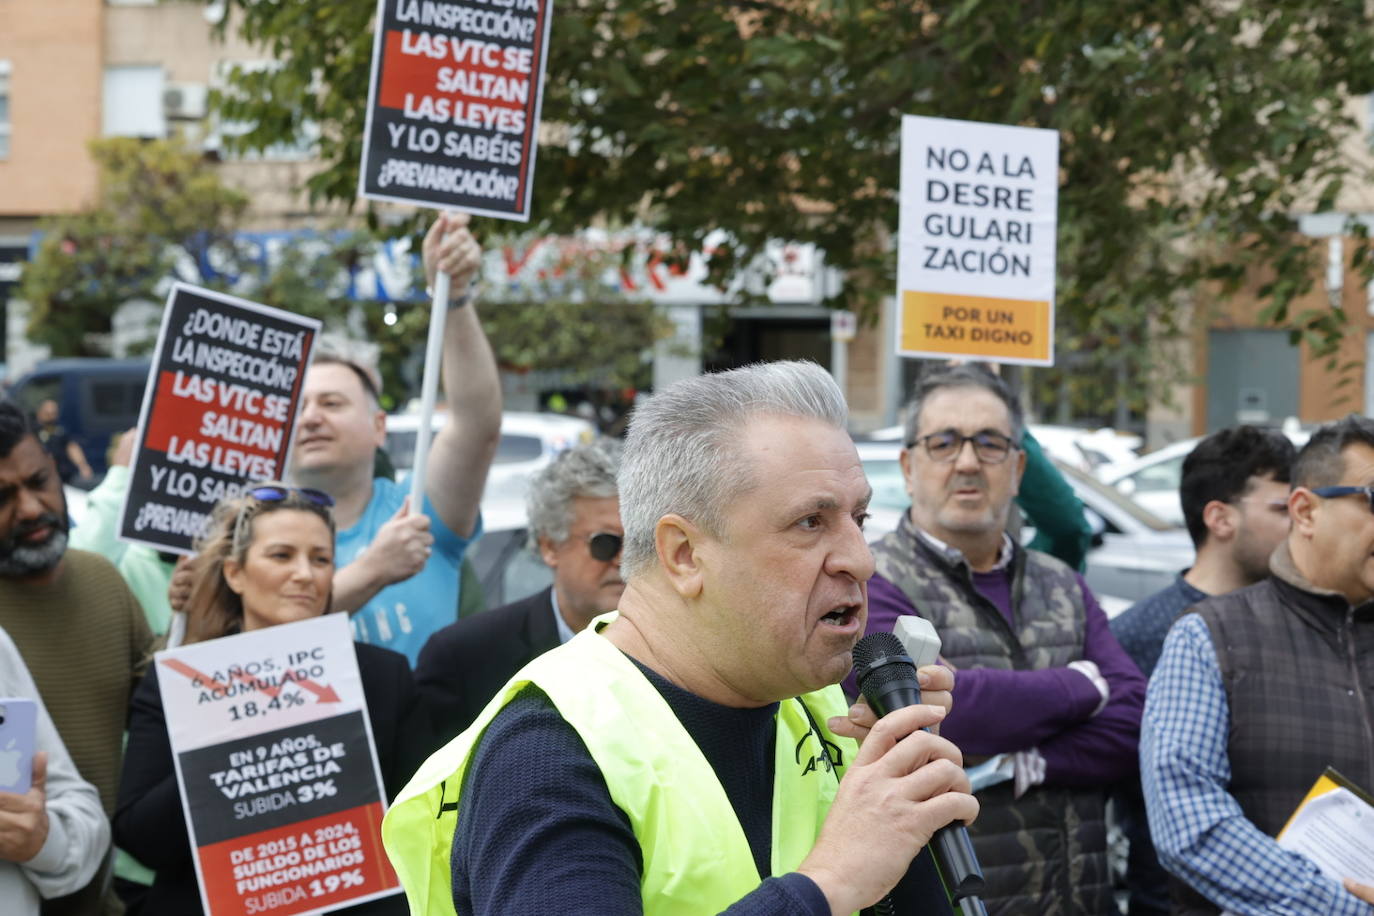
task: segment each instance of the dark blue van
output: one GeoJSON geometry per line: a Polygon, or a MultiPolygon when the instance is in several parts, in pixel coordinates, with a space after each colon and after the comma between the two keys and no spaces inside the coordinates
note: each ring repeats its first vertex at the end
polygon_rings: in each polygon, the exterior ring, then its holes
{"type": "Polygon", "coordinates": [[[58,402],[61,425],[72,439],[79,443],[97,478],[106,471],[108,449],[113,435],[137,425],[150,366],[150,359],[61,358],[43,361],[11,386],[8,396],[31,414],[41,402],[50,398],[58,402]]]}

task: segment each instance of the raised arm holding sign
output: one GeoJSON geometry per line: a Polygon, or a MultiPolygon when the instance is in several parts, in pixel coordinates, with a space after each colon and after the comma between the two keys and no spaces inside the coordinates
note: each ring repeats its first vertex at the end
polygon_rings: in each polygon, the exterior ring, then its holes
{"type": "MultiPolygon", "coordinates": [[[[326,492],[335,499],[339,532],[333,609],[354,612],[354,634],[359,640],[396,649],[414,660],[429,634],[455,619],[462,556],[478,531],[478,510],[486,476],[500,436],[501,394],[494,358],[471,300],[470,288],[481,262],[481,249],[467,228],[467,215],[446,213],[437,219],[426,237],[422,255],[432,284],[440,274],[450,280],[441,333],[441,361],[449,410],[447,422],[428,449],[417,448],[414,479],[424,482],[423,499],[405,503],[409,486],[373,477],[375,452],[385,441],[385,417],[372,376],[354,362],[321,356],[306,374],[291,473],[293,481],[326,492]]],[[[428,429],[428,414],[422,414],[421,429],[428,429]]]]}
{"type": "MultiPolygon", "coordinates": [[[[364,198],[447,208],[518,221],[529,219],[536,145],[551,18],[551,0],[512,0],[497,11],[487,3],[468,0],[423,5],[413,0],[379,0],[359,189],[364,198]]],[[[457,568],[468,540],[478,534],[478,503],[499,436],[501,401],[495,363],[472,307],[468,286],[480,266],[480,250],[469,234],[466,214],[442,213],[424,240],[424,256],[432,297],[418,437],[409,512],[431,514],[436,521],[434,546],[454,564],[449,582],[422,583],[420,575],[407,580],[414,600],[396,600],[395,584],[354,618],[358,637],[406,651],[413,664],[426,638],[457,613],[457,568]],[[451,419],[429,447],[441,363],[451,419]],[[428,619],[416,626],[417,601],[428,619]]],[[[390,516],[403,504],[391,498],[386,516],[372,512],[377,500],[368,500],[364,519],[360,500],[340,495],[340,559],[364,564],[341,572],[342,607],[352,609],[405,568],[415,540],[356,538],[357,527],[381,534],[384,523],[399,529],[403,522],[390,516]],[[387,557],[388,543],[401,554],[387,557]]],[[[422,576],[437,566],[431,558],[422,576]]]]}

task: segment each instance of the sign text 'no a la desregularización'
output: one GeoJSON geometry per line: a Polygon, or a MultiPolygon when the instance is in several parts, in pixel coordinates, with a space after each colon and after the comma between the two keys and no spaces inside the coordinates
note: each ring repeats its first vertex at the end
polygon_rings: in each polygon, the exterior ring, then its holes
{"type": "Polygon", "coordinates": [[[898,283],[899,334],[897,350],[900,355],[1039,365],[1053,365],[1058,136],[1056,131],[906,115],[902,121],[898,283]]]}

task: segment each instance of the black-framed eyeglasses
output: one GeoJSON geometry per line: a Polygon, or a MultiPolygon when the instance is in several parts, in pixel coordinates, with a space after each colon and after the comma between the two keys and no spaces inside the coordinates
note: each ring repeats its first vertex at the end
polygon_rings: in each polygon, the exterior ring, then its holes
{"type": "Polygon", "coordinates": [[[920,444],[931,459],[938,462],[953,461],[962,450],[966,442],[972,443],[976,457],[983,464],[999,464],[1005,461],[1016,445],[1011,438],[995,431],[985,430],[969,435],[964,435],[953,429],[947,429],[920,437],[907,444],[908,448],[920,444]]]}
{"type": "Polygon", "coordinates": [[[590,555],[596,560],[603,563],[612,561],[621,551],[623,543],[623,536],[607,532],[598,532],[589,536],[587,540],[590,555]]]}
{"type": "Polygon", "coordinates": [[[1331,498],[1359,494],[1364,496],[1368,501],[1371,512],[1374,512],[1374,487],[1368,486],[1333,485],[1314,488],[1310,489],[1313,494],[1323,498],[1331,498]]]}

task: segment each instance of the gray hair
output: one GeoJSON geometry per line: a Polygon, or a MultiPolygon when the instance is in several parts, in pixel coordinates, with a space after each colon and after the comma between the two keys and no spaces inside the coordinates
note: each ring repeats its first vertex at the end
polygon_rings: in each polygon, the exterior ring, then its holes
{"type": "Polygon", "coordinates": [[[572,522],[572,502],[574,498],[605,498],[617,496],[617,473],[620,465],[621,443],[612,439],[603,438],[572,447],[558,455],[551,463],[537,472],[531,480],[526,499],[529,523],[528,545],[537,550],[539,538],[546,537],[556,544],[567,540],[572,522]]]}
{"type": "Polygon", "coordinates": [[[670,513],[682,516],[717,538],[723,535],[725,509],[733,499],[753,485],[748,466],[739,457],[739,439],[750,418],[761,414],[816,419],[844,431],[849,414],[841,391],[829,373],[812,362],[794,361],[762,363],[676,382],[642,402],[632,414],[620,475],[621,513],[625,534],[621,560],[622,575],[627,579],[650,568],[656,556],[655,529],[659,520],[670,513]]]}
{"type": "Polygon", "coordinates": [[[957,389],[981,389],[996,396],[1007,408],[1010,424],[1010,436],[1014,445],[1020,447],[1024,430],[1024,418],[1021,406],[1002,379],[978,365],[962,364],[949,368],[944,368],[922,375],[916,384],[911,399],[906,408],[903,443],[909,447],[913,445],[919,432],[921,410],[928,399],[939,391],[957,389]]]}

